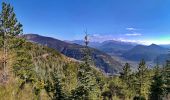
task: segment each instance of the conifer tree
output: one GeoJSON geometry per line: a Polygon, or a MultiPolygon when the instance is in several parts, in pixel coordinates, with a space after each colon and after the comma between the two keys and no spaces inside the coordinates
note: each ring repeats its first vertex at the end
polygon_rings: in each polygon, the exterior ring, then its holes
{"type": "Polygon", "coordinates": [[[163,70],[163,74],[164,88],[165,90],[164,95],[167,96],[170,94],[170,62],[168,59],[166,62],[166,65],[163,70]]]}
{"type": "Polygon", "coordinates": [[[133,80],[131,68],[129,67],[131,67],[129,63],[125,63],[125,65],[124,65],[122,73],[120,73],[121,75],[120,76],[122,83],[123,81],[122,87],[123,93],[125,97],[126,98],[130,99],[130,97],[131,99],[134,94],[133,90],[134,90],[133,84],[133,80]]]}
{"type": "Polygon", "coordinates": [[[90,48],[88,47],[89,41],[89,34],[88,36],[87,31],[85,31],[85,35],[84,40],[85,46],[84,55],[85,53],[84,57],[84,61],[86,66],[90,66],[91,60],[90,54],[91,56],[90,52],[90,48]]]}
{"type": "Polygon", "coordinates": [[[44,87],[47,92],[49,96],[52,100],[66,100],[67,99],[67,95],[64,93],[62,84],[61,79],[62,78],[58,76],[60,75],[58,74],[56,69],[55,68],[53,72],[51,72],[49,71],[47,75],[48,78],[45,83],[46,85],[44,87]]]}
{"type": "Polygon", "coordinates": [[[147,70],[148,72],[145,62],[143,58],[139,64],[137,76],[136,90],[139,97],[139,98],[143,98],[144,96],[145,100],[148,93],[148,89],[147,89],[149,84],[148,83],[149,79],[148,81],[148,77],[147,73],[148,75],[147,70]]]}
{"type": "Polygon", "coordinates": [[[54,76],[55,78],[54,79],[55,83],[54,86],[55,84],[54,89],[54,100],[65,100],[66,96],[63,91],[62,88],[61,82],[60,82],[59,78],[54,76]]]}
{"type": "MultiPolygon", "coordinates": [[[[91,61],[90,54],[90,50],[88,46],[89,43],[88,36],[87,32],[84,33],[86,34],[84,39],[85,41],[84,56],[84,63],[81,64],[79,69],[78,70],[78,87],[73,91],[72,92],[74,96],[72,97],[79,97],[83,99],[84,100],[84,99],[88,99],[89,95],[89,92],[92,91],[94,84],[95,83],[93,83],[95,79],[94,79],[92,71],[91,72],[90,61],[91,61]],[[79,94],[76,94],[77,93],[79,94]],[[78,95],[80,96],[77,96],[78,95]]],[[[75,98],[74,98],[74,99],[78,100],[75,98]]]]}
{"type": "Polygon", "coordinates": [[[8,58],[9,60],[8,55],[9,55],[8,53],[11,48],[11,45],[12,41],[15,37],[16,36],[22,33],[22,26],[18,21],[14,12],[14,11],[13,7],[9,4],[7,4],[3,2],[2,5],[2,10],[0,14],[0,36],[2,40],[3,50],[3,55],[4,53],[3,60],[3,65],[4,73],[3,77],[4,75],[4,80],[8,79],[7,78],[7,76],[8,70],[7,72],[8,66],[8,58]]]}
{"type": "Polygon", "coordinates": [[[158,65],[157,65],[155,69],[155,71],[154,75],[152,79],[153,79],[151,86],[150,92],[151,92],[150,96],[150,100],[161,100],[161,99],[163,95],[164,90],[163,85],[163,79],[162,75],[161,70],[158,65]]]}
{"type": "MultiPolygon", "coordinates": [[[[18,45],[16,49],[15,47],[16,58],[15,61],[12,66],[13,66],[13,70],[14,74],[18,77],[20,81],[19,88],[18,92],[19,94],[20,90],[24,89],[25,85],[25,84],[30,83],[34,84],[34,86],[37,86],[35,85],[36,83],[36,76],[33,63],[32,60],[32,58],[30,54],[30,49],[32,48],[31,44],[33,43],[28,43],[24,41],[26,40],[20,39],[19,38],[16,40],[20,41],[20,45],[21,44],[19,47],[18,45]]],[[[35,95],[39,96],[38,95],[39,91],[38,90],[36,87],[34,87],[34,91],[35,95]]]]}
{"type": "Polygon", "coordinates": [[[122,71],[120,78],[121,76],[122,80],[126,82],[128,86],[130,86],[130,82],[131,78],[130,80],[131,73],[130,64],[128,63],[127,62],[123,68],[123,73],[122,71]]]}

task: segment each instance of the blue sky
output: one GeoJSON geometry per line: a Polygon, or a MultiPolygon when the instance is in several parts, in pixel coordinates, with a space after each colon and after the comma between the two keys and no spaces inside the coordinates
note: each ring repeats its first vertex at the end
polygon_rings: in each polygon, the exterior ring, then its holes
{"type": "Polygon", "coordinates": [[[110,39],[115,39],[125,41],[139,42],[147,44],[153,43],[160,44],[170,44],[170,0],[3,0],[0,2],[5,1],[11,3],[14,7],[18,20],[23,24],[24,28],[24,33],[34,33],[38,34],[57,38],[63,40],[73,40],[82,39],[84,35],[84,31],[87,27],[88,34],[89,33],[94,41],[102,41],[110,39]]]}

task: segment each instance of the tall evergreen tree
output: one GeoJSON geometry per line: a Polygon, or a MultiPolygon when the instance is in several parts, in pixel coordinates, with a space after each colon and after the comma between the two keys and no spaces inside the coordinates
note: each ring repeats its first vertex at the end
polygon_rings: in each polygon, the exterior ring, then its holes
{"type": "Polygon", "coordinates": [[[153,80],[151,86],[150,92],[151,92],[150,96],[150,100],[161,100],[161,99],[163,95],[164,90],[163,85],[163,79],[162,75],[161,70],[158,65],[157,65],[154,71],[155,71],[154,74],[153,79],[152,77],[153,80]]]}
{"type": "MultiPolygon", "coordinates": [[[[95,79],[92,78],[94,78],[90,65],[91,60],[90,55],[90,50],[88,46],[89,43],[88,36],[87,32],[84,33],[86,34],[84,39],[85,41],[84,56],[84,63],[81,64],[78,70],[78,87],[73,91],[72,92],[74,96],[73,97],[79,97],[83,99],[84,100],[84,99],[88,99],[89,97],[89,92],[92,91],[94,84],[95,83],[93,83],[95,79]],[[76,94],[77,93],[79,94],[76,94]],[[78,95],[80,96],[77,96],[78,95]]],[[[78,98],[77,99],[75,98],[73,99],[75,99],[77,100],[78,98]]]]}
{"type": "Polygon", "coordinates": [[[120,75],[121,73],[120,77],[122,82],[123,82],[122,87],[122,89],[124,93],[123,93],[125,97],[126,98],[130,99],[130,97],[131,99],[134,94],[133,90],[134,90],[133,84],[133,80],[131,68],[129,67],[131,67],[129,63],[126,63],[123,68],[122,74],[121,72],[120,75]]]}
{"type": "Polygon", "coordinates": [[[143,58],[139,64],[137,76],[136,90],[139,97],[139,98],[143,98],[143,97],[147,98],[149,88],[148,90],[149,83],[148,85],[148,83],[149,79],[148,81],[148,77],[147,73],[148,75],[147,70],[148,72],[145,61],[144,60],[143,58]]]}
{"type": "Polygon", "coordinates": [[[91,80],[91,77],[93,77],[93,75],[91,71],[91,65],[90,67],[91,61],[90,52],[90,48],[88,46],[89,42],[89,38],[86,30],[85,35],[86,33],[84,40],[85,44],[84,53],[84,64],[80,65],[80,69],[79,72],[80,78],[79,78],[81,82],[82,84],[83,82],[83,85],[89,89],[91,88],[91,82],[90,84],[91,80]]]}
{"type": "Polygon", "coordinates": [[[45,89],[47,92],[49,96],[52,100],[66,100],[67,99],[67,95],[64,93],[62,83],[61,77],[59,77],[59,74],[58,74],[56,69],[54,69],[54,72],[50,72],[50,70],[47,75],[48,78],[45,83],[46,85],[45,84],[45,89]]]}
{"type": "Polygon", "coordinates": [[[130,77],[132,73],[131,72],[130,64],[128,63],[127,62],[123,68],[123,73],[122,71],[120,78],[121,76],[122,80],[126,82],[129,87],[130,85],[130,79],[131,81],[130,77]]]}
{"type": "Polygon", "coordinates": [[[168,96],[170,93],[170,61],[168,60],[167,59],[166,65],[163,70],[163,75],[164,85],[165,93],[164,91],[165,96],[168,96]]]}
{"type": "Polygon", "coordinates": [[[22,33],[22,26],[18,21],[14,12],[14,11],[13,7],[9,4],[7,4],[3,2],[2,5],[2,10],[0,14],[0,36],[3,41],[2,40],[3,50],[3,55],[4,53],[3,60],[3,66],[4,72],[3,77],[4,75],[4,80],[7,80],[7,76],[8,70],[7,72],[8,66],[8,53],[11,48],[11,44],[9,44],[13,42],[12,41],[15,37],[16,36],[22,33]]]}
{"type": "Polygon", "coordinates": [[[55,84],[54,89],[54,100],[65,100],[66,96],[63,91],[62,88],[61,82],[60,82],[59,78],[58,78],[54,76],[55,78],[54,77],[55,81],[55,82],[54,86],[55,84]]]}
{"type": "Polygon", "coordinates": [[[90,66],[91,60],[90,54],[91,56],[90,52],[90,48],[88,47],[89,41],[89,37],[87,31],[85,31],[84,43],[85,43],[84,56],[84,61],[86,66],[90,66]]]}

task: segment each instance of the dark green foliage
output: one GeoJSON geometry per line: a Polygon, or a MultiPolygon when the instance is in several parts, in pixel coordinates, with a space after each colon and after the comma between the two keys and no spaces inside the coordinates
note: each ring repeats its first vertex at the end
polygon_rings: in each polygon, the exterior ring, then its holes
{"type": "Polygon", "coordinates": [[[81,64],[80,67],[79,71],[78,72],[78,77],[77,75],[79,83],[80,87],[81,85],[88,89],[88,90],[92,90],[92,86],[95,85],[91,82],[94,82],[92,80],[93,76],[90,66],[86,66],[85,64],[81,64]]]}
{"type": "Polygon", "coordinates": [[[52,98],[50,99],[57,100],[66,100],[67,99],[67,95],[64,93],[62,84],[61,79],[60,77],[59,79],[59,76],[56,71],[55,69],[54,72],[49,75],[47,80],[45,82],[46,85],[44,86],[45,90],[49,93],[47,94],[52,98]]]}
{"type": "Polygon", "coordinates": [[[90,55],[90,49],[88,47],[88,43],[89,43],[87,34],[86,32],[85,41],[85,46],[86,44],[85,48],[84,53],[85,51],[84,61],[85,62],[81,64],[78,70],[78,77],[77,75],[78,79],[78,87],[75,91],[74,94],[79,95],[79,97],[84,98],[85,95],[85,98],[89,98],[88,95],[90,92],[91,90],[92,92],[94,84],[93,81],[94,83],[93,79],[94,77],[92,71],[90,67],[90,60],[91,62],[90,55]],[[78,90],[80,89],[84,89],[82,91],[78,90]],[[81,93],[85,93],[86,94],[81,94],[81,93]]]}
{"type": "Polygon", "coordinates": [[[102,93],[103,99],[104,100],[112,100],[112,95],[111,91],[106,91],[102,93]]]}
{"type": "Polygon", "coordinates": [[[104,87],[106,83],[105,80],[101,79],[103,78],[99,76],[96,76],[96,82],[98,85],[101,92],[103,92],[104,87]]]}
{"type": "Polygon", "coordinates": [[[131,71],[130,64],[128,63],[127,62],[123,68],[123,72],[121,73],[119,74],[121,74],[120,77],[128,86],[129,88],[131,85],[131,79],[132,81],[131,76],[132,72],[131,71]]]}
{"type": "Polygon", "coordinates": [[[124,93],[123,95],[122,90],[123,88],[119,85],[118,85],[113,82],[112,81],[109,85],[109,87],[108,87],[113,97],[114,96],[118,96],[120,98],[124,97],[124,93]]]}
{"type": "Polygon", "coordinates": [[[129,63],[126,63],[124,67],[123,68],[123,72],[122,72],[120,77],[124,80],[128,81],[130,79],[128,78],[131,74],[131,71],[129,63]]]}
{"type": "Polygon", "coordinates": [[[149,83],[148,74],[148,69],[147,68],[144,60],[141,60],[141,62],[139,64],[137,76],[137,80],[135,84],[136,84],[136,91],[140,98],[141,97],[143,96],[144,98],[148,93],[147,89],[148,91],[147,87],[148,89],[149,84],[148,81],[149,83]]]}
{"type": "MultiPolygon", "coordinates": [[[[16,56],[15,62],[13,64],[13,71],[16,76],[20,78],[20,87],[19,85],[20,89],[19,88],[18,93],[23,90],[26,84],[30,84],[33,85],[33,91],[34,93],[32,94],[35,94],[37,99],[39,98],[39,95],[43,86],[40,85],[42,85],[42,81],[39,77],[36,72],[34,63],[33,62],[33,58],[31,54],[32,54],[32,50],[34,47],[33,45],[28,42],[27,42],[23,40],[23,42],[21,42],[20,46],[16,47],[18,48],[15,48],[13,52],[15,52],[16,56]]],[[[20,39],[19,37],[18,40],[20,39]]]]}
{"type": "Polygon", "coordinates": [[[124,67],[123,66],[123,70],[121,74],[120,72],[120,78],[122,82],[121,86],[122,84],[122,89],[124,96],[124,97],[129,99],[132,98],[132,95],[133,97],[135,92],[133,91],[135,90],[134,86],[135,82],[134,84],[135,79],[135,75],[132,73],[130,64],[128,63],[126,63],[124,67]]]}
{"type": "Polygon", "coordinates": [[[7,4],[3,2],[2,5],[2,10],[0,14],[0,45],[2,45],[3,49],[3,74],[4,78],[2,78],[3,81],[7,81],[8,74],[9,58],[9,54],[10,56],[9,52],[11,48],[12,49],[15,43],[17,44],[16,40],[14,44],[14,41],[17,35],[21,34],[23,30],[22,31],[22,26],[18,21],[14,12],[13,7],[9,4],[7,4]]]}
{"type": "Polygon", "coordinates": [[[22,31],[22,26],[18,21],[14,12],[14,11],[13,7],[9,4],[7,4],[3,2],[2,5],[2,11],[0,15],[0,22],[1,20],[0,29],[0,34],[1,32],[0,36],[2,36],[4,40],[5,39],[11,38],[18,35],[22,33],[23,29],[22,31]]]}
{"type": "Polygon", "coordinates": [[[135,100],[146,100],[145,97],[141,96],[136,96],[132,99],[135,100]]]}
{"type": "Polygon", "coordinates": [[[30,56],[29,52],[25,47],[29,46],[25,44],[27,43],[23,43],[22,46],[23,47],[18,48],[16,52],[17,59],[16,60],[14,64],[13,63],[13,67],[15,74],[25,81],[33,81],[34,73],[35,73],[33,68],[34,68],[31,55],[30,56]]]}
{"type": "Polygon", "coordinates": [[[156,66],[156,68],[154,70],[155,73],[154,74],[153,79],[152,77],[153,80],[151,84],[151,87],[150,92],[151,92],[150,96],[150,100],[161,100],[161,99],[163,96],[164,91],[163,84],[164,84],[163,77],[161,71],[162,69],[158,67],[160,66],[156,66]]]}
{"type": "Polygon", "coordinates": [[[55,84],[54,82],[54,85],[53,89],[55,89],[53,91],[54,95],[53,99],[56,100],[63,100],[67,97],[66,96],[62,90],[62,87],[61,82],[60,82],[58,77],[57,76],[53,76],[55,84]]]}
{"type": "Polygon", "coordinates": [[[72,93],[71,96],[72,94],[71,99],[72,100],[89,100],[89,92],[84,86],[80,86],[78,87],[70,93],[72,93]]]}
{"type": "Polygon", "coordinates": [[[163,77],[164,85],[165,93],[163,94],[167,95],[170,94],[170,61],[168,60],[167,59],[166,65],[163,70],[163,77]]]}

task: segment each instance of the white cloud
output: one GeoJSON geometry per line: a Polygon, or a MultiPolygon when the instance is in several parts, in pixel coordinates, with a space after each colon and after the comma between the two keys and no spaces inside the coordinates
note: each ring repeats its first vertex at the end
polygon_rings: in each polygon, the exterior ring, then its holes
{"type": "Polygon", "coordinates": [[[100,34],[93,34],[90,36],[95,37],[100,36],[100,34]]]}
{"type": "Polygon", "coordinates": [[[90,42],[102,42],[108,40],[113,40],[117,41],[128,42],[140,44],[149,45],[153,43],[158,44],[170,44],[169,40],[155,40],[151,39],[153,40],[149,39],[151,40],[141,39],[136,39],[138,38],[134,39],[131,39],[130,36],[139,36],[143,34],[137,33],[132,33],[130,34],[124,34],[128,36],[128,37],[121,36],[117,36],[117,37],[113,35],[109,34],[109,35],[104,34],[106,35],[96,34],[91,34],[90,37],[90,42]]]}
{"type": "Polygon", "coordinates": [[[97,34],[93,34],[91,35],[90,36],[90,40],[94,42],[102,42],[108,40],[113,40],[115,37],[112,35],[103,35],[97,34]]]}
{"type": "Polygon", "coordinates": [[[129,33],[125,34],[127,36],[141,36],[143,34],[139,33],[135,33],[137,32],[133,33],[129,33]]]}
{"type": "Polygon", "coordinates": [[[154,40],[134,40],[122,38],[119,38],[114,40],[125,42],[128,42],[140,44],[147,45],[154,44],[152,43],[159,45],[166,44],[170,44],[170,42],[168,41],[162,41],[156,40],[158,41],[154,40]]]}
{"type": "Polygon", "coordinates": [[[118,39],[117,40],[117,41],[128,42],[140,44],[147,45],[149,45],[155,42],[152,41],[146,40],[134,40],[128,39],[120,38],[118,39]]]}
{"type": "Polygon", "coordinates": [[[138,29],[132,27],[128,27],[128,28],[125,29],[129,31],[134,31],[138,29]]]}

